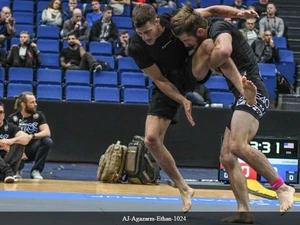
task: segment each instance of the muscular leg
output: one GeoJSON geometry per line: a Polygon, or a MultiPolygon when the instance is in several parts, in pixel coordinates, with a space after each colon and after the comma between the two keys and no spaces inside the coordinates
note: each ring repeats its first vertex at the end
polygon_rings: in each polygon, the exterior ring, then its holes
{"type": "MultiPolygon", "coordinates": [[[[229,149],[230,153],[243,160],[251,166],[255,170],[261,175],[265,177],[268,181],[270,183],[276,180],[279,176],[267,159],[264,154],[249,145],[249,141],[253,139],[259,127],[259,123],[253,116],[246,112],[238,110],[236,110],[233,115],[231,125],[231,130],[229,138],[229,149]]],[[[280,211],[285,212],[292,206],[293,202],[293,195],[295,190],[293,188],[283,184],[276,191],[279,199],[280,205],[280,211]]],[[[239,211],[246,209],[248,212],[249,204],[245,204],[246,199],[245,198],[244,188],[241,188],[242,182],[233,176],[233,181],[232,189],[237,188],[234,192],[238,201],[240,206],[239,211]]],[[[230,178],[230,173],[235,173],[233,169],[230,167],[228,172],[230,178]]],[[[225,161],[226,165],[228,163],[225,161]]]]}
{"type": "Polygon", "coordinates": [[[175,162],[172,156],[163,144],[166,131],[170,123],[170,120],[166,119],[156,116],[148,115],[146,120],[145,143],[147,147],[157,162],[163,170],[172,180],[178,188],[182,198],[183,203],[182,210],[184,212],[188,212],[191,207],[191,198],[194,194],[194,190],[187,185],[176,166],[175,162]]]}

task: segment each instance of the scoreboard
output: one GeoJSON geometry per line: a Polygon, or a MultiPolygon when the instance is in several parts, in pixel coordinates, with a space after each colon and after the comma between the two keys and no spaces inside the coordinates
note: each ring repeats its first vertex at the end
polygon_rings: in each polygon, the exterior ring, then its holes
{"type": "MultiPolygon", "coordinates": [[[[285,183],[292,184],[299,184],[299,139],[286,137],[280,138],[276,137],[272,137],[256,136],[250,143],[251,146],[257,149],[263,153],[267,158],[273,167],[283,179],[285,183]]],[[[262,183],[266,183],[267,181],[265,178],[257,174],[247,163],[240,159],[239,160],[240,165],[247,179],[253,179],[257,180],[262,183]]],[[[227,182],[229,181],[228,176],[222,164],[220,164],[219,171],[219,181],[227,182]]],[[[222,143],[223,138],[222,136],[221,143],[222,143]]]]}

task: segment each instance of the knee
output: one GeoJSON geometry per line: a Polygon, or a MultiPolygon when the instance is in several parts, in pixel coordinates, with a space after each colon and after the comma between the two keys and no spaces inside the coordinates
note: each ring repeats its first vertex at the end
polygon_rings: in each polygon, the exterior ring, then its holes
{"type": "Polygon", "coordinates": [[[154,150],[158,149],[162,142],[157,135],[146,135],[145,140],[145,144],[147,148],[151,151],[156,151],[154,150]]]}
{"type": "Polygon", "coordinates": [[[41,144],[45,146],[49,149],[51,149],[51,148],[53,144],[53,142],[51,138],[50,137],[46,137],[41,139],[41,144]]]}
{"type": "Polygon", "coordinates": [[[226,167],[227,167],[234,164],[234,163],[236,159],[236,157],[232,154],[230,153],[229,149],[222,149],[221,152],[219,159],[221,164],[226,167]]]}
{"type": "Polygon", "coordinates": [[[236,157],[243,158],[243,152],[246,150],[247,144],[239,141],[233,140],[231,140],[229,145],[229,149],[230,153],[236,156],[236,157]]]}

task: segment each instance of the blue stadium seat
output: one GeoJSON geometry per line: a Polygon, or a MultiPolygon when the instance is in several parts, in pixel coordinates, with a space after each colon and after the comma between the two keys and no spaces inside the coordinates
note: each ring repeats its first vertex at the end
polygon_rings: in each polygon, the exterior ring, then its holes
{"type": "Polygon", "coordinates": [[[118,77],[117,72],[109,71],[103,71],[99,72],[95,72],[93,76],[93,85],[94,87],[101,86],[110,86],[117,87],[118,85],[118,77]]]}
{"type": "MultiPolygon", "coordinates": [[[[234,0],[223,0],[223,3],[221,4],[226,5],[230,5],[234,3],[236,1],[234,0]]],[[[244,0],[244,4],[245,2],[245,0],[244,0]]]]}
{"type": "Polygon", "coordinates": [[[177,7],[180,8],[182,7],[182,4],[185,4],[189,2],[193,7],[194,8],[198,8],[198,0],[176,0],[177,7]]]}
{"type": "Polygon", "coordinates": [[[59,54],[55,53],[40,53],[42,64],[41,62],[41,67],[44,68],[58,68],[60,67],[59,60],[59,54]]]}
{"type": "Polygon", "coordinates": [[[33,13],[34,11],[34,2],[32,1],[16,0],[14,0],[12,5],[12,11],[15,12],[29,12],[33,13]]]}
{"type": "Polygon", "coordinates": [[[296,68],[296,66],[294,60],[294,55],[293,51],[289,50],[281,50],[279,51],[280,57],[280,61],[279,63],[275,63],[277,70],[281,72],[287,79],[289,82],[293,84],[294,82],[294,76],[296,68]]]}
{"type": "Polygon", "coordinates": [[[120,78],[120,83],[122,87],[145,87],[145,83],[146,79],[145,75],[141,72],[122,72],[120,78]]]}
{"type": "Polygon", "coordinates": [[[287,41],[285,37],[275,37],[277,36],[273,37],[273,40],[276,47],[280,49],[287,50],[287,41]]]}
{"type": "Polygon", "coordinates": [[[16,37],[19,37],[20,36],[20,32],[23,31],[28,31],[30,35],[31,38],[33,38],[34,34],[34,29],[33,25],[29,25],[17,24],[16,27],[16,37]]]}
{"type": "Polygon", "coordinates": [[[37,29],[37,36],[36,34],[37,39],[59,39],[59,28],[56,26],[38,26],[37,29]]]}
{"type": "Polygon", "coordinates": [[[59,42],[57,40],[45,39],[38,39],[37,41],[37,45],[40,52],[49,53],[59,53],[60,48],[59,47],[59,42]]]}
{"type": "Polygon", "coordinates": [[[118,29],[133,29],[132,21],[131,17],[125,16],[113,16],[112,20],[116,25],[118,29]]]}
{"type": "Polygon", "coordinates": [[[62,86],[60,85],[52,85],[40,84],[38,85],[37,86],[37,90],[36,95],[37,93],[37,99],[48,100],[62,100],[62,86]]]}
{"type": "Polygon", "coordinates": [[[0,0],[0,9],[3,9],[1,8],[5,6],[10,7],[10,0],[0,0]]]}
{"type": "Polygon", "coordinates": [[[4,83],[5,81],[5,69],[2,67],[0,67],[0,83],[4,83]]]}
{"type": "Polygon", "coordinates": [[[212,75],[207,81],[205,84],[206,87],[211,91],[216,91],[229,92],[228,86],[226,81],[224,77],[222,76],[220,76],[212,75]]]}
{"type": "Polygon", "coordinates": [[[125,88],[123,94],[123,98],[124,103],[140,103],[145,104],[149,103],[149,90],[145,88],[125,88]]]}
{"type": "Polygon", "coordinates": [[[70,85],[66,87],[66,101],[83,101],[90,102],[91,100],[91,88],[87,86],[74,86],[70,85]]]}
{"type": "MultiPolygon", "coordinates": [[[[69,45],[67,40],[63,40],[62,44],[62,48],[68,48],[69,46],[69,45]]],[[[81,41],[81,43],[84,49],[87,50],[87,45],[86,41],[81,41]]]]}
{"type": "Polygon", "coordinates": [[[45,8],[46,10],[47,5],[48,7],[49,2],[47,1],[37,1],[37,9],[36,13],[41,13],[45,8]]]}
{"type": "Polygon", "coordinates": [[[82,70],[67,70],[65,74],[65,84],[66,86],[71,85],[90,86],[90,71],[82,70]]]}
{"type": "Polygon", "coordinates": [[[120,92],[119,88],[115,87],[95,87],[94,90],[94,101],[97,102],[120,102],[120,92]]]}
{"type": "Polygon", "coordinates": [[[33,92],[33,85],[31,84],[27,84],[13,83],[9,83],[7,87],[7,98],[13,98],[15,96],[19,96],[21,93],[26,91],[33,92]]]}
{"type": "Polygon", "coordinates": [[[140,72],[141,71],[137,64],[135,62],[132,57],[122,57],[117,60],[117,66],[118,70],[120,73],[124,71],[136,71],[140,72]]]}
{"type": "Polygon", "coordinates": [[[200,6],[202,7],[200,8],[204,8],[215,5],[219,5],[221,4],[220,0],[201,0],[200,6]]]}
{"type": "Polygon", "coordinates": [[[93,55],[106,55],[111,56],[112,54],[112,44],[109,42],[90,42],[89,45],[89,52],[93,55]]]}
{"type": "Polygon", "coordinates": [[[47,69],[41,68],[37,70],[37,84],[52,84],[61,85],[62,81],[61,69],[47,69]]]}
{"type": "Polygon", "coordinates": [[[259,0],[246,0],[246,5],[249,6],[256,2],[259,2],[259,0]]]}
{"type": "Polygon", "coordinates": [[[131,14],[131,6],[126,5],[125,4],[124,9],[122,16],[129,16],[130,18],[131,14]]]}
{"type": "Polygon", "coordinates": [[[148,87],[150,88],[154,87],[154,83],[152,79],[149,77],[148,80],[148,87]]]}
{"type": "Polygon", "coordinates": [[[232,93],[228,92],[212,92],[214,91],[210,92],[212,104],[213,103],[223,104],[223,106],[227,107],[233,104],[234,100],[234,97],[232,93]]]}
{"type": "Polygon", "coordinates": [[[111,69],[115,70],[115,58],[112,56],[95,55],[92,56],[94,56],[96,60],[105,61],[103,62],[108,62],[110,65],[111,69]]]}
{"type": "Polygon", "coordinates": [[[0,98],[3,98],[4,96],[4,84],[2,83],[0,83],[0,98]]]}
{"type": "Polygon", "coordinates": [[[10,42],[10,47],[12,47],[14,45],[19,45],[20,43],[20,39],[15,37],[16,38],[12,38],[10,42]]]}
{"type": "Polygon", "coordinates": [[[8,82],[11,83],[24,83],[33,84],[33,69],[31,68],[12,67],[11,67],[10,67],[8,71],[9,75],[8,76],[8,82]]]}
{"type": "Polygon", "coordinates": [[[259,63],[257,64],[261,75],[274,76],[276,76],[276,69],[275,64],[259,63]]]}
{"type": "Polygon", "coordinates": [[[13,13],[13,17],[15,20],[17,25],[16,26],[19,24],[26,24],[33,25],[34,19],[34,15],[33,13],[25,12],[15,12],[13,13]]]}
{"type": "Polygon", "coordinates": [[[174,9],[175,8],[169,7],[158,7],[157,9],[157,13],[160,14],[172,12],[174,9]]]}
{"type": "MultiPolygon", "coordinates": [[[[127,29],[128,32],[130,37],[133,37],[134,33],[135,35],[135,30],[133,29],[127,29]]],[[[119,30],[120,32],[120,29],[119,30]]]]}

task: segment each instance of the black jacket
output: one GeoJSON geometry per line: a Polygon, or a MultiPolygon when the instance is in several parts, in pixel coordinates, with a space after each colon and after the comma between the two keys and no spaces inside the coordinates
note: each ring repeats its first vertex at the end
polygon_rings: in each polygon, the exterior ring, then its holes
{"type": "Polygon", "coordinates": [[[252,43],[251,47],[255,54],[258,60],[258,63],[270,63],[279,62],[280,60],[279,49],[275,46],[272,48],[270,47],[272,50],[271,54],[269,55],[266,54],[265,50],[267,45],[261,40],[256,40],[252,43]],[[264,59],[262,62],[262,55],[264,59]]]}
{"type": "MultiPolygon", "coordinates": [[[[92,41],[100,41],[100,36],[102,25],[102,16],[100,19],[94,22],[90,32],[89,40],[92,41]]],[[[105,41],[112,42],[113,42],[117,39],[118,35],[118,29],[116,25],[112,20],[108,27],[109,31],[109,33],[107,37],[106,36],[105,41]]]]}

